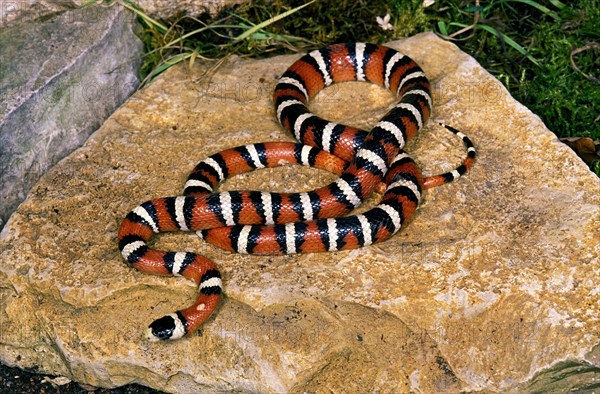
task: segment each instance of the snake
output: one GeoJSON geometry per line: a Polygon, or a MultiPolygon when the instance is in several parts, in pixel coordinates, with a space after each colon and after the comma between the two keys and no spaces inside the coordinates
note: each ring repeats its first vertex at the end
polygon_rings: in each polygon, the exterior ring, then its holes
{"type": "Polygon", "coordinates": [[[152,341],[179,339],[201,327],[217,308],[223,293],[223,284],[220,272],[213,261],[197,253],[161,251],[151,248],[147,241],[155,234],[172,231],[195,231],[206,241],[222,249],[241,254],[285,254],[331,252],[359,248],[389,239],[410,219],[422,199],[423,190],[450,182],[465,174],[474,163],[476,151],[469,137],[453,127],[439,123],[462,139],[467,153],[460,165],[453,170],[440,175],[424,177],[416,163],[402,148],[428,122],[432,108],[431,85],[422,69],[409,57],[389,47],[366,43],[333,44],[307,53],[289,67],[277,81],[273,98],[277,120],[299,142],[268,142],[243,145],[211,155],[197,164],[185,183],[183,195],[152,199],[137,206],[125,216],[117,235],[120,252],[125,261],[135,268],[147,273],[166,276],[182,276],[195,282],[199,289],[197,298],[191,306],[164,316],[152,322],[143,334],[152,341]],[[330,85],[348,81],[370,82],[389,90],[397,96],[397,101],[370,131],[325,120],[311,112],[307,106],[317,93],[330,85]],[[334,182],[314,190],[294,193],[277,193],[265,191],[215,191],[219,184],[229,177],[258,169],[276,167],[285,164],[296,164],[323,169],[338,175],[334,182]],[[360,214],[351,214],[374,190],[383,194],[377,206],[360,214]]]}

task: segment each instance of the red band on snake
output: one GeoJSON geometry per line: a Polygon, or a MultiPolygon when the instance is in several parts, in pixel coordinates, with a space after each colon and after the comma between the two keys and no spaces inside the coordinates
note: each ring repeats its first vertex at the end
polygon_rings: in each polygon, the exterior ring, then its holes
{"type": "Polygon", "coordinates": [[[201,289],[194,305],[154,321],[145,334],[151,340],[176,339],[196,330],[216,309],[222,292],[221,276],[214,263],[205,257],[189,252],[164,252],[150,249],[146,243],[153,234],[168,231],[200,231],[205,240],[224,249],[240,253],[265,254],[287,254],[347,250],[370,245],[390,238],[409,220],[420,202],[422,190],[452,181],[466,172],[473,164],[475,149],[467,136],[449,126],[444,127],[461,137],[467,148],[467,157],[458,168],[442,175],[424,178],[416,164],[402,149],[406,142],[415,135],[429,119],[432,104],[429,82],[418,65],[408,57],[390,48],[369,44],[335,44],[307,54],[293,64],[278,81],[274,96],[276,115],[281,124],[303,144],[267,143],[245,145],[215,154],[199,163],[186,182],[184,196],[161,198],[145,202],[128,213],[117,235],[122,256],[137,269],[158,275],[181,275],[195,281],[201,289]],[[370,132],[324,120],[311,113],[306,105],[320,90],[332,84],[345,81],[368,81],[389,89],[401,98],[370,132]],[[251,191],[214,192],[215,187],[227,177],[260,168],[275,167],[283,163],[301,164],[325,169],[339,175],[337,180],[317,190],[299,193],[278,193],[251,191]],[[382,184],[386,185],[383,198],[376,207],[362,214],[345,216],[382,184]]]}

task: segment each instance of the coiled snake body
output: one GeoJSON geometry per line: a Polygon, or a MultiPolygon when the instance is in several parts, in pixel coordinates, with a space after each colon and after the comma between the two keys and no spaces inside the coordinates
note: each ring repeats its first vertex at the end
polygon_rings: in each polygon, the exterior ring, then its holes
{"type": "Polygon", "coordinates": [[[181,275],[195,281],[199,288],[199,296],[192,306],[154,321],[145,332],[150,340],[176,339],[197,329],[216,309],[222,293],[221,276],[215,264],[205,257],[189,252],[164,252],[148,248],[147,241],[154,234],[167,231],[199,231],[205,240],[221,248],[238,253],[267,254],[286,254],[333,251],[358,248],[388,239],[412,216],[421,199],[422,190],[449,182],[465,173],[475,160],[475,150],[467,137],[452,127],[444,126],[462,139],[467,149],[467,157],[454,171],[424,179],[416,163],[401,149],[429,119],[432,105],[429,82],[420,67],[408,57],[390,48],[372,44],[354,43],[333,45],[307,54],[293,64],[278,81],[273,95],[278,122],[302,144],[278,142],[245,145],[215,154],[199,163],[186,182],[183,196],[160,198],[145,202],[128,213],[118,233],[119,248],[124,259],[139,270],[160,275],[181,275]],[[307,102],[326,86],[342,81],[368,81],[389,89],[400,99],[370,132],[324,120],[313,114],[306,108],[307,102]],[[284,162],[323,168],[340,176],[332,183],[313,191],[298,193],[278,193],[251,191],[214,192],[215,187],[227,177],[260,168],[279,166],[284,162]],[[377,206],[361,214],[345,216],[381,185],[385,185],[384,197],[377,206]]]}

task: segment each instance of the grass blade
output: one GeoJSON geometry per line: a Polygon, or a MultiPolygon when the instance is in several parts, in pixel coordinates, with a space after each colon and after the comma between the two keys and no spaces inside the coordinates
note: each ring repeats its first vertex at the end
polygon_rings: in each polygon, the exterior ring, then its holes
{"type": "Polygon", "coordinates": [[[240,41],[252,35],[261,29],[292,14],[305,7],[315,2],[317,0],[313,0],[309,2],[290,10],[264,21],[259,24],[254,26],[238,36],[233,39],[234,42],[240,41]]]}
{"type": "Polygon", "coordinates": [[[484,24],[479,24],[475,26],[496,35],[501,36],[502,40],[526,57],[537,66],[540,66],[539,62],[529,54],[528,54],[526,49],[516,42],[511,38],[492,27],[484,24]]]}
{"type": "Polygon", "coordinates": [[[87,0],[87,1],[80,5],[79,7],[82,8],[86,7],[99,1],[101,0],[87,0]]]}
{"type": "Polygon", "coordinates": [[[146,77],[142,82],[141,85],[143,85],[147,82],[153,79],[167,69],[193,56],[193,52],[184,52],[186,53],[181,53],[174,56],[164,61],[160,64],[149,74],[146,77]]]}
{"type": "MultiPolygon", "coordinates": [[[[533,63],[538,66],[540,66],[539,62],[535,58],[529,54],[526,49],[516,42],[513,39],[494,28],[488,25],[482,24],[477,24],[474,28],[479,28],[500,37],[501,39],[520,53],[529,59],[533,63]]],[[[454,22],[449,24],[449,26],[466,27],[469,25],[454,22]]]]}
{"type": "Polygon", "coordinates": [[[561,10],[562,9],[566,6],[566,5],[558,0],[549,0],[549,2],[557,8],[561,10]]]}
{"type": "Polygon", "coordinates": [[[537,9],[546,15],[547,15],[558,21],[560,18],[557,14],[546,7],[532,0],[502,0],[495,4],[498,4],[511,2],[515,2],[522,3],[528,5],[537,9]]]}
{"type": "Polygon", "coordinates": [[[441,34],[445,36],[449,36],[448,31],[446,23],[443,21],[438,21],[438,28],[441,34]]]}
{"type": "Polygon", "coordinates": [[[166,33],[168,29],[162,24],[146,15],[141,8],[132,2],[128,0],[118,0],[118,3],[128,9],[134,12],[139,16],[150,26],[154,25],[162,34],[166,33]]]}

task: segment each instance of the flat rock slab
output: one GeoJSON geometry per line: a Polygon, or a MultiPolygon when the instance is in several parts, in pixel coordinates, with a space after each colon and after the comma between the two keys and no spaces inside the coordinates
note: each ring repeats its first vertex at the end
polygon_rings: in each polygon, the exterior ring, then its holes
{"type": "MultiPolygon", "coordinates": [[[[88,137],[103,124],[107,117],[133,93],[139,84],[138,69],[141,63],[143,48],[141,41],[134,35],[135,17],[122,7],[89,7],[61,12],[41,20],[26,22],[0,31],[0,185],[0,228],[38,180],[48,169],[85,142],[88,137]]],[[[22,2],[0,3],[0,9],[11,6],[22,2]]]]}
{"type": "MultiPolygon", "coordinates": [[[[164,250],[201,252],[216,260],[224,276],[226,296],[219,310],[198,335],[171,343],[149,343],[142,340],[142,331],[152,320],[191,303],[198,289],[182,278],[162,278],[142,273],[125,265],[117,249],[115,233],[128,210],[151,198],[178,194],[196,162],[217,151],[247,143],[292,139],[276,123],[271,97],[276,80],[298,56],[284,56],[258,61],[233,59],[216,69],[175,67],[127,101],[84,146],[62,161],[41,179],[1,233],[0,359],[8,364],[33,367],[96,386],[110,387],[136,382],[170,392],[350,392],[405,392],[522,391],[524,387],[551,387],[554,374],[582,365],[597,379],[600,305],[600,180],[529,111],[511,97],[502,85],[466,54],[430,33],[388,44],[416,59],[434,84],[434,117],[460,128],[472,138],[480,153],[473,171],[455,183],[430,190],[412,222],[402,232],[387,242],[355,251],[291,256],[246,256],[224,252],[202,242],[193,234],[174,233],[159,235],[153,244],[164,250]]],[[[394,100],[389,92],[364,82],[334,85],[319,94],[312,107],[320,116],[370,129],[394,100]]],[[[330,173],[293,166],[240,175],[224,183],[222,190],[250,189],[280,191],[310,190],[333,179],[330,173]]],[[[459,139],[438,126],[430,125],[408,147],[428,175],[448,170],[459,163],[465,151],[459,139]]]]}

